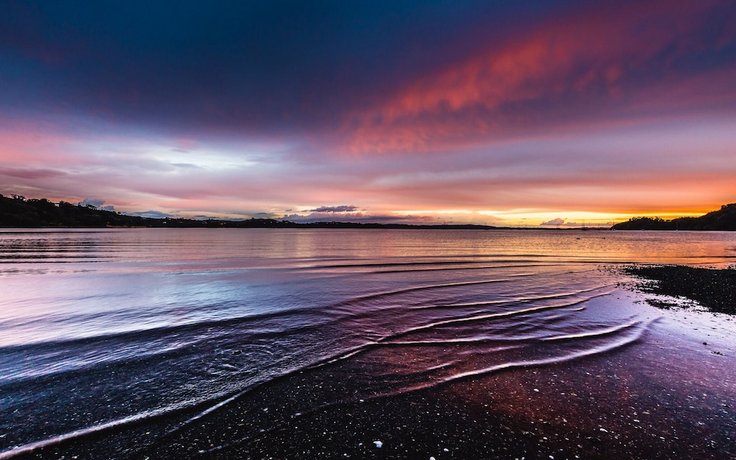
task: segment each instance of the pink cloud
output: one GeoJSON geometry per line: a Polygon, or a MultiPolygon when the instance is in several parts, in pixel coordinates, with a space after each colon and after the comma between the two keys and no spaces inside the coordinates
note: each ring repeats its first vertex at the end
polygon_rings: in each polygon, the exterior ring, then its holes
{"type": "MultiPolygon", "coordinates": [[[[489,44],[486,51],[419,79],[391,94],[381,104],[351,114],[343,131],[347,143],[340,148],[351,153],[436,151],[471,147],[519,135],[532,135],[540,130],[547,131],[561,125],[578,130],[611,114],[654,109],[662,117],[670,107],[692,108],[692,103],[725,105],[716,98],[732,85],[734,68],[726,70],[722,77],[684,77],[668,69],[681,57],[691,56],[711,45],[699,38],[697,32],[704,28],[719,3],[715,1],[692,2],[688,1],[672,2],[657,1],[630,3],[607,7],[593,6],[566,17],[552,18],[528,36],[489,44]],[[654,61],[663,61],[659,67],[665,74],[660,78],[643,81],[636,74],[654,61]]],[[[736,39],[736,32],[724,31],[728,39],[720,38],[725,42],[736,39]]]]}

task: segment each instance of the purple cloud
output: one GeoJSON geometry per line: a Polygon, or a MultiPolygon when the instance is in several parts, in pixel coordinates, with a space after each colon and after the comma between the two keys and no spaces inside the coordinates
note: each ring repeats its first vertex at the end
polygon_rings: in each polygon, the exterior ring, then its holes
{"type": "Polygon", "coordinates": [[[310,212],[321,213],[339,213],[354,212],[358,211],[358,207],[351,205],[341,205],[337,206],[323,206],[310,210],[310,212]]]}
{"type": "Polygon", "coordinates": [[[565,225],[565,219],[561,218],[557,218],[544,222],[539,225],[543,226],[558,226],[565,225]]]}

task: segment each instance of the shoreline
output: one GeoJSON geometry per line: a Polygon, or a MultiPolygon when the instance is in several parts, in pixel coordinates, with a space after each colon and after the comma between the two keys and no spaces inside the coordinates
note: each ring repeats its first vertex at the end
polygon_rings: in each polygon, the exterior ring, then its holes
{"type": "Polygon", "coordinates": [[[235,225],[167,226],[163,225],[147,226],[112,226],[90,227],[71,226],[65,227],[54,226],[40,227],[6,227],[0,226],[0,232],[10,233],[6,230],[107,230],[144,229],[309,229],[342,230],[354,229],[359,230],[428,230],[461,231],[467,230],[480,231],[565,231],[580,231],[609,232],[613,230],[605,227],[598,228],[582,227],[563,228],[535,227],[502,227],[463,225],[417,225],[367,224],[337,223],[337,226],[331,223],[315,224],[278,225],[272,226],[245,226],[235,225]]]}
{"type": "MultiPolygon", "coordinates": [[[[308,368],[254,387],[221,407],[198,414],[165,417],[107,432],[96,433],[29,452],[36,456],[108,455],[115,451],[115,458],[382,458],[454,459],[469,458],[694,458],[715,459],[736,454],[736,442],[728,436],[733,422],[729,379],[718,380],[725,359],[732,363],[732,355],[714,354],[691,333],[686,336],[675,334],[683,323],[666,319],[649,329],[641,340],[613,351],[559,363],[505,370],[460,381],[390,394],[374,394],[362,384],[373,381],[376,363],[372,359],[342,360],[326,366],[308,368]],[[664,358],[657,343],[666,343],[669,351],[664,358]],[[671,372],[678,372],[679,379],[671,380],[671,372]]],[[[648,306],[635,307],[638,295],[623,289],[597,304],[656,312],[648,306]]]]}
{"type": "MultiPolygon", "coordinates": [[[[95,236],[31,233],[7,236],[6,305],[46,307],[24,315],[17,339],[9,340],[3,354],[7,416],[3,418],[0,458],[14,457],[11,446],[23,446],[17,457],[56,458],[428,458],[711,458],[736,457],[735,366],[736,320],[696,309],[657,309],[646,302],[647,294],[633,289],[633,278],[610,264],[633,253],[639,262],[672,260],[672,241],[677,239],[681,263],[714,263],[717,249],[721,266],[733,262],[731,234],[719,236],[717,246],[707,244],[711,236],[655,236],[656,243],[631,247],[636,235],[530,232],[329,232],[168,232],[89,229],[95,236]]],[[[5,309],[12,325],[14,309],[5,309]]]]}
{"type": "MultiPolygon", "coordinates": [[[[725,268],[712,268],[694,267],[683,265],[631,265],[621,269],[625,274],[633,276],[638,280],[633,287],[640,292],[674,298],[685,298],[695,302],[711,312],[736,315],[736,265],[725,268]]],[[[652,299],[647,299],[649,304],[659,308],[672,308],[683,307],[678,303],[652,299]]]]}

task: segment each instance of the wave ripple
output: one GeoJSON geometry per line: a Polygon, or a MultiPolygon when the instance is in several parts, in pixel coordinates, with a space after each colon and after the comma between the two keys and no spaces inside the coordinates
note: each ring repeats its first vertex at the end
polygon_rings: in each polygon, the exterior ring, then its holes
{"type": "MultiPolygon", "coordinates": [[[[196,423],[259,388],[304,372],[320,372],[347,366],[362,372],[350,374],[360,391],[347,397],[335,392],[318,403],[337,404],[403,393],[495,373],[557,364],[612,352],[641,340],[654,319],[609,306],[616,291],[614,275],[597,269],[588,258],[535,253],[533,245],[521,246],[520,250],[487,250],[478,254],[473,246],[464,251],[433,248],[430,240],[419,245],[411,234],[395,233],[406,244],[390,255],[376,257],[371,245],[345,255],[343,246],[320,246],[307,252],[294,248],[279,254],[278,247],[287,247],[299,236],[285,231],[243,246],[242,232],[163,232],[0,233],[0,274],[7,294],[0,298],[0,459],[177,414],[174,430],[196,423]]],[[[304,403],[303,412],[315,409],[314,403],[304,403]]],[[[264,234],[249,232],[251,238],[265,238],[264,234]]]]}

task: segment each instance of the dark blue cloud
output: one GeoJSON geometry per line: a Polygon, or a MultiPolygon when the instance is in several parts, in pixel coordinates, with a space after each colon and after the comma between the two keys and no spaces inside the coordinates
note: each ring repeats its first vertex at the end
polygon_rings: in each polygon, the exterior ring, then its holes
{"type": "Polygon", "coordinates": [[[137,212],[127,212],[124,214],[133,216],[149,218],[170,218],[175,216],[171,214],[153,210],[137,212]]]}
{"type": "Polygon", "coordinates": [[[334,213],[355,212],[359,209],[357,206],[349,205],[340,205],[338,206],[323,206],[310,210],[310,212],[323,213],[334,213]]]}
{"type": "Polygon", "coordinates": [[[0,104],[5,111],[85,115],[147,126],[218,129],[267,134],[336,126],[350,112],[371,104],[382,95],[450,62],[470,56],[489,41],[533,28],[536,20],[566,6],[567,2],[526,2],[522,5],[498,1],[442,1],[402,2],[386,1],[337,1],[224,1],[214,4],[198,1],[162,2],[152,1],[103,2],[71,1],[45,2],[4,2],[0,22],[0,104]]]}

